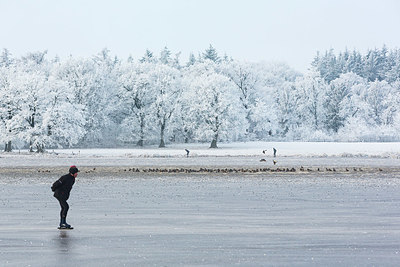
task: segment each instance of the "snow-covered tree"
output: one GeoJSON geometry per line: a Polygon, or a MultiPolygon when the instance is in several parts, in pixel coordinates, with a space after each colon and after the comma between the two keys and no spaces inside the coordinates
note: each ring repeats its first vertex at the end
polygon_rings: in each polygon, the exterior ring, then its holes
{"type": "Polygon", "coordinates": [[[172,64],[171,52],[167,47],[163,47],[165,48],[161,51],[160,55],[160,59],[159,59],[162,64],[168,65],[172,64]]]}
{"type": "Polygon", "coordinates": [[[72,88],[68,87],[66,82],[61,81],[55,78],[55,76],[50,76],[45,85],[46,96],[44,100],[45,106],[40,122],[41,122],[39,129],[41,134],[36,138],[35,142],[38,144],[42,144],[43,147],[59,147],[59,148],[75,146],[85,134],[85,129],[84,127],[86,122],[83,111],[83,107],[76,103],[70,101],[70,97],[73,93],[72,88]]]}
{"type": "Polygon", "coordinates": [[[377,49],[373,49],[375,50],[369,50],[367,54],[364,59],[364,65],[363,63],[364,68],[363,72],[369,82],[372,82],[376,80],[380,81],[383,80],[384,72],[383,68],[385,64],[386,49],[381,51],[377,49]]]}
{"type": "Polygon", "coordinates": [[[40,121],[46,108],[46,99],[47,93],[45,89],[46,79],[47,77],[40,73],[20,73],[20,85],[24,93],[21,97],[20,95],[22,104],[21,107],[21,115],[24,119],[23,123],[21,124],[22,130],[20,133],[20,138],[30,143],[30,150],[33,151],[34,146],[38,152],[43,152],[45,148],[45,144],[39,141],[42,134],[40,130],[41,123],[40,121]]]}
{"type": "Polygon", "coordinates": [[[94,57],[93,60],[95,64],[95,75],[89,93],[86,98],[86,112],[88,113],[86,116],[87,121],[86,126],[87,131],[86,138],[90,140],[95,144],[104,143],[108,140],[110,140],[112,144],[115,140],[118,131],[115,131],[116,125],[113,120],[112,113],[117,100],[116,97],[118,89],[116,71],[120,63],[117,57],[111,57],[109,49],[104,49],[94,57]]]}
{"type": "Polygon", "coordinates": [[[346,73],[348,74],[343,74],[338,78],[331,82],[326,94],[326,99],[324,105],[326,117],[325,126],[328,130],[332,130],[333,132],[337,133],[340,127],[344,126],[345,120],[354,113],[354,108],[355,108],[352,104],[352,87],[359,84],[363,82],[362,78],[357,75],[353,73],[346,73]]]}
{"type": "Polygon", "coordinates": [[[160,62],[163,64],[171,66],[178,69],[180,68],[180,57],[181,53],[179,52],[174,55],[172,55],[172,53],[167,47],[163,47],[165,48],[161,51],[159,61],[160,62]]]}
{"type": "Polygon", "coordinates": [[[20,131],[20,126],[22,118],[20,114],[21,106],[20,95],[22,95],[21,88],[18,83],[19,75],[17,71],[15,66],[9,67],[2,66],[0,69],[0,128],[0,140],[5,143],[5,151],[11,152],[12,148],[12,142],[16,141],[18,135],[20,131]]]}
{"type": "Polygon", "coordinates": [[[348,142],[369,141],[369,140],[365,139],[372,134],[373,131],[364,118],[359,116],[355,116],[349,118],[345,121],[344,126],[339,129],[338,134],[340,140],[348,142]]]}
{"type": "Polygon", "coordinates": [[[400,81],[400,49],[396,50],[394,50],[389,53],[385,68],[387,70],[385,74],[385,80],[389,83],[395,83],[396,81],[400,81]]]}
{"type": "Polygon", "coordinates": [[[276,92],[275,100],[276,102],[278,122],[281,130],[281,135],[284,136],[291,130],[295,130],[300,124],[300,113],[298,112],[300,99],[300,95],[293,82],[284,82],[281,86],[276,92]]]}
{"type": "Polygon", "coordinates": [[[193,91],[197,94],[196,98],[192,99],[190,116],[195,116],[198,120],[198,124],[194,134],[199,140],[203,140],[212,139],[210,148],[216,148],[218,140],[221,138],[232,137],[238,134],[242,134],[247,127],[244,117],[245,116],[237,95],[233,93],[235,91],[233,83],[225,76],[216,72],[215,69],[216,67],[213,61],[207,60],[203,63],[195,64],[190,70],[192,79],[190,85],[193,91]]]}
{"type": "Polygon", "coordinates": [[[312,66],[317,69],[320,73],[321,77],[328,83],[329,83],[339,77],[341,73],[341,65],[336,56],[334,53],[333,49],[329,49],[331,50],[325,52],[325,53],[322,57],[318,51],[317,55],[312,62],[312,66]]]}
{"type": "Polygon", "coordinates": [[[336,56],[332,49],[324,54],[317,54],[312,65],[316,71],[310,70],[304,76],[282,63],[257,63],[239,62],[225,55],[221,58],[212,45],[204,52],[200,52],[196,59],[192,53],[186,66],[181,66],[179,62],[180,53],[173,54],[167,47],[161,50],[160,57],[155,57],[148,49],[142,58],[136,62],[131,57],[123,64],[106,49],[90,58],[47,59],[47,51],[31,52],[19,58],[13,58],[5,48],[0,56],[0,142],[6,143],[6,151],[14,147],[30,146],[39,151],[49,147],[84,146],[106,146],[135,141],[140,145],[160,142],[160,146],[164,146],[166,141],[176,142],[213,141],[211,146],[217,146],[217,141],[268,140],[272,139],[289,140],[399,140],[397,135],[400,99],[400,50],[383,48],[370,50],[363,56],[357,50],[340,52],[336,56]]]}
{"type": "Polygon", "coordinates": [[[3,50],[0,56],[0,67],[9,67],[14,61],[14,60],[11,55],[11,54],[8,49],[3,49],[3,50]]]}
{"type": "Polygon", "coordinates": [[[296,80],[296,87],[299,92],[300,101],[299,102],[299,112],[301,113],[302,121],[303,126],[309,126],[313,131],[319,130],[324,119],[324,114],[323,105],[327,88],[327,84],[325,82],[320,76],[319,72],[313,71],[311,70],[303,77],[296,80]]]}
{"type": "Polygon", "coordinates": [[[151,52],[151,51],[147,49],[144,55],[140,60],[140,63],[148,62],[149,63],[154,63],[158,60],[154,57],[153,52],[151,52]]]}
{"type": "Polygon", "coordinates": [[[394,91],[393,87],[389,85],[386,81],[376,81],[371,83],[370,82],[368,89],[364,93],[363,98],[367,105],[367,116],[373,120],[377,125],[390,125],[393,123],[394,117],[398,109],[398,96],[399,92],[394,91]]]}
{"type": "MultiPolygon", "coordinates": [[[[35,138],[39,135],[37,132],[37,126],[40,121],[41,116],[44,109],[44,100],[46,95],[44,91],[44,84],[47,82],[49,74],[49,66],[47,60],[45,60],[46,50],[45,52],[29,53],[20,60],[19,60],[12,66],[5,66],[9,70],[7,78],[10,91],[7,103],[12,105],[8,105],[10,122],[8,128],[8,132],[13,134],[15,138],[22,140],[30,144],[32,148],[35,138]]],[[[34,145],[39,151],[43,151],[44,147],[36,144],[34,145]]],[[[7,151],[10,149],[10,145],[8,145],[7,151]]]]}
{"type": "Polygon", "coordinates": [[[165,65],[157,64],[154,68],[150,73],[152,90],[155,94],[154,107],[160,134],[160,142],[159,147],[165,147],[165,133],[167,129],[167,126],[174,112],[177,108],[177,105],[180,98],[181,90],[181,83],[180,74],[178,70],[172,67],[165,65]]]}
{"type": "Polygon", "coordinates": [[[389,50],[385,45],[380,49],[369,49],[364,56],[358,51],[354,50],[351,52],[345,50],[345,52],[341,52],[336,56],[333,52],[332,48],[323,55],[318,52],[311,65],[316,68],[316,70],[320,72],[322,78],[328,83],[337,78],[342,74],[352,72],[367,80],[369,82],[373,82],[376,80],[380,81],[385,80],[390,83],[395,81],[399,77],[398,72],[398,64],[395,62],[398,61],[399,49],[395,49],[389,50]]]}
{"type": "Polygon", "coordinates": [[[83,107],[84,116],[86,120],[85,127],[86,133],[81,142],[87,145],[105,144],[106,141],[110,141],[110,132],[112,128],[115,133],[115,126],[112,120],[111,113],[114,109],[116,93],[117,88],[115,74],[114,70],[119,61],[110,57],[108,50],[105,49],[91,59],[78,59],[70,58],[61,64],[56,71],[57,78],[67,83],[69,87],[73,89],[73,94],[68,97],[71,101],[83,107]]]}
{"type": "Polygon", "coordinates": [[[347,60],[344,65],[343,73],[353,72],[354,73],[361,77],[363,77],[364,70],[363,69],[363,62],[361,53],[359,51],[353,50],[349,55],[348,59],[347,60]]]}
{"type": "MultiPolygon", "coordinates": [[[[65,83],[67,87],[71,89],[70,94],[66,96],[69,102],[76,104],[81,109],[76,111],[82,113],[86,121],[85,126],[86,131],[91,131],[91,121],[99,119],[94,117],[90,118],[91,112],[95,107],[91,107],[91,101],[96,101],[95,96],[95,92],[96,87],[94,86],[96,74],[95,66],[93,61],[86,59],[77,59],[71,57],[60,63],[55,70],[54,74],[57,79],[65,83]]],[[[89,142],[90,137],[86,135],[83,137],[84,141],[89,142]]]]}
{"type": "Polygon", "coordinates": [[[193,109],[193,104],[192,106],[193,99],[197,99],[197,93],[191,85],[192,78],[190,77],[190,73],[186,70],[183,75],[181,86],[182,90],[178,106],[177,104],[176,116],[172,117],[174,126],[173,135],[174,140],[181,140],[185,143],[188,143],[194,141],[194,133],[197,127],[198,123],[198,114],[193,109]]]}
{"type": "Polygon", "coordinates": [[[122,64],[119,79],[119,91],[118,95],[119,99],[119,109],[124,115],[121,125],[123,130],[120,137],[124,141],[131,141],[136,140],[138,146],[143,146],[146,138],[149,134],[149,124],[151,120],[152,113],[151,110],[153,101],[154,103],[155,94],[151,85],[151,80],[149,76],[150,72],[154,69],[154,64],[145,62],[136,64],[132,63],[122,64]]]}
{"type": "MultiPolygon", "coordinates": [[[[285,90],[290,88],[284,85],[293,84],[297,77],[301,76],[299,73],[290,68],[287,64],[276,62],[272,63],[259,63],[258,65],[260,81],[260,87],[258,90],[258,97],[259,97],[257,106],[258,110],[253,113],[253,120],[257,121],[256,130],[258,139],[268,139],[272,137],[285,135],[285,126],[281,123],[287,120],[292,122],[292,118],[286,118],[284,108],[280,105],[284,94],[286,94],[290,92],[285,90]]],[[[295,94],[290,93],[290,98],[295,94]]],[[[290,126],[286,129],[289,130],[290,126]]]]}
{"type": "MultiPolygon", "coordinates": [[[[253,115],[259,111],[256,109],[266,110],[266,106],[263,102],[259,97],[259,91],[261,86],[260,79],[260,74],[258,69],[256,65],[250,63],[234,61],[232,62],[224,62],[223,67],[223,72],[235,85],[243,109],[246,114],[248,129],[246,129],[246,133],[249,139],[255,139],[255,131],[257,127],[257,117],[253,115]]],[[[263,119],[268,120],[267,117],[263,119]]]]}
{"type": "Polygon", "coordinates": [[[186,66],[188,67],[195,64],[197,60],[196,59],[193,53],[190,53],[188,62],[187,62],[186,66]]]}
{"type": "Polygon", "coordinates": [[[215,48],[210,44],[209,48],[205,50],[205,51],[202,55],[202,59],[205,60],[210,60],[216,63],[219,63],[221,60],[215,48]]]}

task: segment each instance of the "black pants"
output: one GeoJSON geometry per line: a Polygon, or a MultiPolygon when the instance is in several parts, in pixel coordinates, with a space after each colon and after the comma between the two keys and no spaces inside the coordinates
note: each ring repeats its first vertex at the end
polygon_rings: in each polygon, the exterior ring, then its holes
{"type": "Polygon", "coordinates": [[[59,201],[61,208],[60,215],[61,219],[67,217],[68,209],[69,211],[69,206],[66,200],[61,198],[57,198],[58,202],[59,201]]]}

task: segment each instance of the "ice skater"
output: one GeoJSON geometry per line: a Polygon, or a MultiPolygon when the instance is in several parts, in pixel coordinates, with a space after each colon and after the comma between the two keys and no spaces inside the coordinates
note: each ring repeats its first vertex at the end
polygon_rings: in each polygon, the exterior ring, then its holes
{"type": "Polygon", "coordinates": [[[66,219],[69,208],[67,201],[69,198],[71,190],[79,171],[77,167],[74,165],[69,168],[69,173],[60,177],[57,181],[54,182],[51,188],[54,193],[54,197],[59,201],[61,207],[60,216],[60,220],[59,229],[73,229],[73,227],[66,222],[66,219]]]}
{"type": "Polygon", "coordinates": [[[185,149],[187,157],[189,157],[189,155],[190,151],[187,149],[185,149]]]}

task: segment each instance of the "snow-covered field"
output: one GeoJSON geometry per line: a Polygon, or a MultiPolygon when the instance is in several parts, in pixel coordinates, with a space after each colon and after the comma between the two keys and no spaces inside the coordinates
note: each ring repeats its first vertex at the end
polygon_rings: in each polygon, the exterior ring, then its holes
{"type": "Polygon", "coordinates": [[[355,156],[400,157],[400,143],[351,143],[307,142],[248,142],[246,143],[241,143],[219,144],[219,149],[209,149],[209,144],[182,144],[160,149],[158,148],[128,149],[73,149],[55,150],[55,152],[62,154],[77,154],[83,156],[107,156],[156,157],[186,157],[186,153],[184,149],[190,150],[190,156],[196,157],[219,156],[273,156],[273,148],[277,148],[277,155],[285,157],[290,156],[321,157],[330,156],[355,156]],[[266,154],[262,153],[265,149],[266,154]]]}
{"type": "Polygon", "coordinates": [[[54,266],[61,263],[65,266],[233,266],[397,266],[400,262],[400,208],[399,143],[365,144],[311,143],[248,143],[223,145],[218,150],[209,150],[206,145],[175,146],[170,148],[59,150],[42,155],[19,152],[0,153],[0,266],[54,266]],[[51,183],[66,171],[70,164],[76,164],[82,169],[71,194],[68,220],[76,229],[66,232],[57,230],[59,207],[50,190],[51,183]],[[247,173],[161,173],[128,172],[128,167],[136,167],[142,170],[153,168],[246,168],[260,168],[261,165],[270,168],[296,167],[296,173],[269,172],[247,173]],[[271,153],[274,146],[278,151],[275,159],[271,153]],[[313,171],[300,171],[298,167],[303,166],[313,171]],[[334,166],[340,171],[325,171],[334,166]],[[185,147],[190,150],[190,156],[186,157],[185,147]],[[343,170],[352,167],[349,173],[343,170]]]}
{"type": "Polygon", "coordinates": [[[218,149],[209,149],[207,144],[175,145],[160,149],[156,147],[129,149],[73,149],[51,150],[44,154],[32,153],[25,151],[15,151],[11,153],[0,153],[0,167],[6,168],[51,167],[62,167],[74,165],[84,168],[101,167],[101,166],[116,167],[124,166],[149,168],[154,167],[178,167],[193,168],[208,167],[221,168],[225,167],[238,168],[244,167],[253,168],[280,167],[347,167],[360,166],[377,168],[382,167],[395,167],[400,166],[400,143],[313,143],[293,142],[289,143],[269,142],[250,142],[246,143],[220,144],[218,149]],[[276,158],[273,157],[273,148],[277,149],[276,158]],[[188,158],[185,149],[190,151],[188,158]],[[272,164],[274,159],[277,165],[272,164]]]}

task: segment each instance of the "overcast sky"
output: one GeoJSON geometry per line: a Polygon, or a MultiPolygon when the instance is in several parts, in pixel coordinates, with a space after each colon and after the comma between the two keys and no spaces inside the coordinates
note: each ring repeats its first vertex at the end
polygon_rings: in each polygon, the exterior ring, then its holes
{"type": "Polygon", "coordinates": [[[278,0],[274,1],[262,0],[111,0],[69,0],[65,1],[45,0],[0,0],[0,49],[7,48],[15,56],[20,56],[28,52],[48,50],[49,57],[57,55],[63,58],[69,55],[78,56],[91,56],[108,47],[112,54],[124,59],[131,55],[135,58],[140,58],[147,48],[157,55],[166,45],[173,53],[182,52],[181,61],[186,62],[190,53],[199,54],[212,44],[222,56],[226,54],[240,60],[257,61],[283,61],[299,71],[306,71],[317,51],[323,52],[331,48],[338,52],[346,49],[356,49],[363,52],[370,48],[380,48],[385,44],[390,48],[400,48],[400,0],[278,0]]]}

